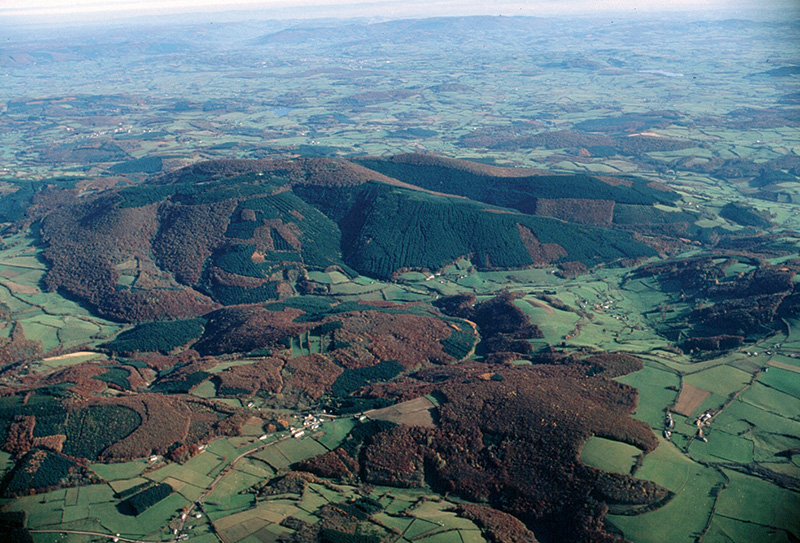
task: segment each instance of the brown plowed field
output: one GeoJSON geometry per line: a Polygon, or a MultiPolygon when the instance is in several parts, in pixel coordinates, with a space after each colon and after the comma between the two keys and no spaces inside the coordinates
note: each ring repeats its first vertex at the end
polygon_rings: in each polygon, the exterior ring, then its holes
{"type": "Polygon", "coordinates": [[[371,419],[378,420],[385,420],[399,424],[403,424],[413,426],[436,427],[432,414],[432,410],[435,409],[435,405],[429,400],[423,396],[418,398],[380,409],[365,412],[365,415],[371,419]]]}
{"type": "Polygon", "coordinates": [[[685,383],[682,386],[682,387],[676,402],[672,410],[689,418],[696,409],[697,409],[710,394],[710,392],[685,383]]]}

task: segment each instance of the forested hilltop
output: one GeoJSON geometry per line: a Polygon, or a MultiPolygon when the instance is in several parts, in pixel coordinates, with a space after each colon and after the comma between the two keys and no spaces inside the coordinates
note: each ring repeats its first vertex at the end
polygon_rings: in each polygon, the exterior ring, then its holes
{"type": "Polygon", "coordinates": [[[476,163],[449,161],[426,155],[409,155],[389,161],[314,159],[207,162],[176,171],[139,185],[90,193],[85,186],[70,188],[47,186],[34,196],[49,270],[44,280],[49,289],[60,289],[94,306],[104,316],[127,322],[202,315],[217,306],[277,300],[316,290],[306,272],[336,267],[347,275],[390,279],[411,270],[432,274],[461,259],[469,259],[478,270],[512,269],[560,264],[573,270],[655,256],[662,242],[613,226],[616,203],[641,209],[641,216],[660,214],[653,204],[674,202],[680,196],[637,179],[534,174],[505,169],[500,177],[476,163]],[[472,186],[494,186],[495,193],[467,194],[472,186]],[[506,202],[495,195],[508,194],[506,202]]]}

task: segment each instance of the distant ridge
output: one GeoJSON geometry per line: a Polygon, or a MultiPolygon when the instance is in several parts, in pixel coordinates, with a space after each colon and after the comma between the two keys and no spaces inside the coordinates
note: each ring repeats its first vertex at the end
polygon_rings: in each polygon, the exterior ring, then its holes
{"type": "Polygon", "coordinates": [[[323,270],[333,267],[354,278],[357,274],[389,280],[405,270],[436,272],[460,258],[469,258],[477,269],[507,269],[577,263],[584,268],[656,255],[656,250],[627,231],[610,228],[617,201],[636,208],[651,209],[653,203],[669,203],[678,195],[650,188],[643,180],[621,179],[615,184],[589,176],[558,175],[536,170],[508,168],[429,155],[407,154],[388,158],[335,159],[314,158],[208,161],[158,175],[139,185],[111,189],[77,198],[78,190],[57,193],[63,204],[42,212],[42,238],[48,245],[43,254],[50,266],[44,284],[86,302],[104,316],[124,321],[193,317],[222,306],[282,299],[300,294],[306,270],[323,270]]]}

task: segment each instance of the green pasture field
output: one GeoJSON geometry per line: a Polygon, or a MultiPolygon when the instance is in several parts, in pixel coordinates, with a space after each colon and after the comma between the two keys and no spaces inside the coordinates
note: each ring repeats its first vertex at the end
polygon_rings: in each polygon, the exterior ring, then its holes
{"type": "Polygon", "coordinates": [[[405,539],[410,540],[415,540],[424,536],[437,532],[441,530],[441,526],[438,524],[429,520],[418,518],[415,519],[402,534],[405,539]]]}
{"type": "Polygon", "coordinates": [[[307,273],[310,280],[318,283],[325,284],[331,284],[332,282],[329,274],[324,272],[316,271],[308,271],[307,273]]]}
{"type": "Polygon", "coordinates": [[[626,539],[640,543],[666,543],[695,542],[694,534],[701,532],[707,523],[715,500],[710,494],[713,488],[723,483],[723,478],[714,470],[695,463],[685,457],[671,445],[661,440],[659,447],[645,458],[643,466],[636,472],[636,477],[655,481],[676,493],[671,501],[657,510],[636,516],[608,515],[608,520],[624,532],[626,539]]]}
{"type": "Polygon", "coordinates": [[[226,464],[225,460],[207,449],[199,454],[188,460],[182,467],[187,470],[213,478],[223,469],[226,464]]]}
{"type": "Polygon", "coordinates": [[[800,373],[786,370],[781,368],[771,367],[768,372],[763,373],[759,376],[758,381],[763,384],[771,388],[789,395],[795,398],[800,398],[800,373]]]}
{"type": "Polygon", "coordinates": [[[415,508],[412,513],[415,517],[430,520],[441,525],[444,530],[472,530],[476,529],[476,525],[469,519],[459,517],[452,511],[447,511],[454,505],[450,502],[445,500],[440,501],[430,500],[420,506],[415,508]]]}
{"type": "Polygon", "coordinates": [[[788,330],[788,335],[783,344],[784,350],[789,350],[795,352],[800,352],[800,318],[795,318],[791,319],[784,319],[788,330]]]}
{"type": "Polygon", "coordinates": [[[767,541],[777,543],[790,543],[797,540],[790,540],[788,534],[783,531],[778,531],[771,527],[758,525],[752,523],[722,516],[723,515],[715,515],[712,520],[710,528],[708,532],[703,539],[703,543],[745,543],[767,541]]]}
{"type": "Polygon", "coordinates": [[[693,459],[711,462],[727,462],[748,463],[753,462],[753,454],[754,446],[751,440],[714,429],[706,432],[707,442],[703,442],[696,439],[691,442],[688,452],[693,459]]]}
{"type": "Polygon", "coordinates": [[[311,483],[309,487],[311,490],[321,496],[329,502],[340,502],[349,498],[358,496],[354,487],[347,485],[340,485],[335,488],[329,488],[324,485],[311,483]]]}
{"type": "MultiPolygon", "coordinates": [[[[149,484],[150,482],[149,480],[142,477],[136,477],[129,479],[121,479],[112,481],[108,481],[108,485],[113,489],[115,493],[119,493],[129,489],[146,483],[149,484]]],[[[69,506],[69,491],[66,497],[68,497],[67,501],[69,506]]],[[[76,500],[77,498],[77,492],[76,494],[76,500]]]]}
{"type": "Polygon", "coordinates": [[[238,494],[244,491],[262,481],[263,477],[245,472],[239,469],[238,462],[236,468],[227,473],[217,484],[212,492],[209,496],[213,495],[216,500],[224,496],[238,494]]]}
{"type": "Polygon", "coordinates": [[[727,488],[720,493],[716,514],[788,532],[795,538],[800,538],[800,526],[797,514],[800,509],[800,493],[782,488],[761,479],[730,470],[724,470],[730,482],[727,488]]]}
{"type": "Polygon", "coordinates": [[[179,494],[174,493],[155,504],[142,513],[136,516],[121,515],[117,510],[115,503],[104,503],[92,506],[91,511],[92,516],[97,518],[111,533],[115,533],[153,537],[159,535],[162,539],[171,535],[165,528],[169,521],[177,516],[183,508],[191,503],[179,494]]]}
{"type": "Polygon", "coordinates": [[[427,301],[431,299],[431,297],[428,293],[418,292],[407,287],[400,287],[390,286],[381,290],[381,293],[385,300],[398,303],[421,301],[427,301]]]}
{"type": "Polygon", "coordinates": [[[201,383],[190,391],[190,394],[202,398],[210,399],[216,397],[216,387],[214,383],[208,380],[201,383]]]}
{"type": "Polygon", "coordinates": [[[745,372],[729,366],[718,366],[700,372],[687,375],[683,377],[684,382],[710,392],[726,397],[742,389],[750,382],[752,375],[745,372]]]}
{"type": "Polygon", "coordinates": [[[641,451],[637,448],[621,442],[595,436],[593,436],[586,442],[581,450],[579,460],[585,464],[605,471],[625,474],[629,474],[641,451]]]}
{"type": "Polygon", "coordinates": [[[89,517],[90,509],[88,505],[78,505],[74,506],[65,506],[63,511],[61,523],[63,524],[74,521],[80,521],[89,517]]]}
{"type": "Polygon", "coordinates": [[[11,280],[15,283],[37,291],[37,294],[21,294],[12,295],[8,288],[0,288],[0,301],[9,306],[12,312],[11,319],[21,322],[27,338],[45,341],[43,347],[46,352],[57,347],[71,348],[80,345],[96,345],[120,330],[123,326],[91,315],[88,311],[78,304],[64,298],[55,292],[41,292],[38,287],[46,267],[38,255],[42,249],[35,246],[35,241],[31,235],[26,232],[5,238],[6,245],[0,249],[0,271],[11,270],[18,273],[11,280]],[[83,320],[87,325],[73,326],[76,320],[83,320]],[[65,335],[59,337],[59,330],[65,335]]]}
{"type": "Polygon", "coordinates": [[[282,454],[289,460],[290,464],[293,464],[320,454],[323,454],[329,450],[318,442],[314,440],[303,437],[303,438],[284,440],[273,447],[279,449],[282,454]]]}
{"type": "Polygon", "coordinates": [[[234,446],[226,439],[219,439],[214,441],[213,441],[208,445],[207,452],[211,453],[219,457],[224,461],[226,459],[231,459],[237,456],[238,452],[234,446]]]}
{"type": "Polygon", "coordinates": [[[355,425],[355,421],[350,417],[344,417],[333,420],[324,422],[320,427],[323,435],[313,438],[323,446],[329,450],[334,450],[344,440],[355,425]]]}
{"type": "Polygon", "coordinates": [[[391,515],[384,512],[381,512],[374,515],[375,520],[392,529],[398,530],[401,533],[405,532],[410,525],[414,520],[413,518],[391,515]]]}
{"type": "Polygon", "coordinates": [[[62,347],[71,348],[84,344],[87,337],[99,336],[103,336],[104,340],[114,332],[110,331],[106,331],[93,320],[77,318],[67,316],[63,318],[64,326],[59,330],[58,334],[62,347]]]}
{"type": "Polygon", "coordinates": [[[753,385],[741,394],[738,399],[757,408],[795,420],[800,412],[800,398],[780,391],[770,387],[762,382],[764,375],[763,373],[753,384],[753,385]]]}
{"type": "Polygon", "coordinates": [[[236,466],[237,470],[262,479],[268,479],[274,477],[275,474],[273,470],[264,462],[255,458],[245,457],[238,462],[236,466]]]}
{"type": "Polygon", "coordinates": [[[307,347],[307,340],[308,334],[304,333],[298,337],[294,337],[290,338],[290,342],[292,351],[292,357],[295,358],[311,354],[311,351],[307,347]]]}
{"type": "Polygon", "coordinates": [[[556,344],[561,342],[569,334],[575,329],[575,324],[579,320],[579,316],[573,313],[554,309],[551,313],[547,313],[544,309],[534,307],[527,303],[524,304],[529,307],[522,310],[531,316],[531,321],[539,327],[544,335],[543,342],[550,344],[556,344]]]}
{"type": "Polygon", "coordinates": [[[13,467],[15,463],[11,454],[4,451],[0,451],[0,477],[9,469],[13,467]]]}
{"type": "Polygon", "coordinates": [[[241,486],[245,483],[243,478],[236,477],[227,482],[228,475],[215,486],[214,490],[207,495],[204,500],[205,508],[211,518],[216,519],[226,516],[234,512],[246,510],[252,507],[254,503],[254,495],[247,493],[240,494],[239,491],[248,488],[241,486]]]}
{"type": "Polygon", "coordinates": [[[115,492],[108,484],[98,484],[81,487],[79,487],[77,505],[87,505],[85,506],[113,501],[115,492]]]}
{"type": "Polygon", "coordinates": [[[329,277],[332,283],[335,284],[346,283],[350,282],[350,279],[342,273],[336,271],[327,272],[329,277]]]}
{"type": "Polygon", "coordinates": [[[800,436],[800,421],[763,410],[737,399],[718,416],[714,420],[713,425],[722,428],[731,433],[751,432],[755,433],[762,432],[769,432],[795,436],[800,436]]]}
{"type": "Polygon", "coordinates": [[[78,491],[79,487],[72,487],[66,489],[65,497],[64,499],[65,503],[65,507],[74,506],[78,505],[78,491]]]}
{"type": "Polygon", "coordinates": [[[269,464],[275,471],[280,471],[287,470],[291,462],[275,447],[271,446],[255,453],[251,456],[262,460],[269,464]]]}
{"type": "Polygon", "coordinates": [[[380,285],[372,284],[362,285],[348,281],[346,282],[335,283],[331,285],[330,291],[332,295],[341,295],[348,296],[363,295],[380,291],[383,287],[380,285]]]}
{"type": "Polygon", "coordinates": [[[318,492],[305,492],[300,498],[297,503],[298,507],[307,513],[312,514],[321,507],[330,503],[330,500],[318,492]]]}
{"type": "Polygon", "coordinates": [[[651,361],[646,361],[643,370],[616,378],[620,382],[635,387],[639,392],[638,406],[633,416],[636,419],[644,421],[654,428],[658,429],[663,427],[666,408],[673,404],[678,394],[677,390],[680,384],[680,379],[677,374],[654,367],[651,361]],[[674,387],[674,390],[667,387],[674,387]]]}
{"type": "Polygon", "coordinates": [[[772,462],[776,460],[775,453],[797,446],[799,439],[794,438],[800,435],[800,422],[796,419],[790,419],[761,409],[737,399],[717,417],[713,421],[712,428],[722,430],[728,433],[745,437],[753,442],[753,453],[755,462],[772,462]]]}
{"type": "MultiPolygon", "coordinates": [[[[197,501],[200,497],[206,490],[206,488],[202,487],[195,486],[190,484],[185,484],[181,482],[180,488],[176,488],[176,492],[188,500],[192,502],[197,501]]],[[[168,480],[169,483],[172,483],[172,480],[168,480]]]]}
{"type": "Polygon", "coordinates": [[[6,511],[25,511],[29,513],[27,525],[28,528],[40,528],[61,523],[61,513],[65,504],[65,488],[33,496],[26,496],[18,498],[7,507],[6,511]]]}
{"type": "Polygon", "coordinates": [[[708,396],[692,414],[692,417],[688,418],[696,417],[710,409],[717,410],[721,408],[727,401],[729,397],[722,396],[718,394],[713,394],[713,393],[708,396]]]}
{"type": "MultiPolygon", "coordinates": [[[[146,474],[145,477],[156,482],[161,482],[170,477],[189,484],[199,487],[204,488],[210,485],[214,478],[205,473],[196,471],[188,466],[188,462],[186,465],[171,463],[153,472],[146,474]]],[[[199,467],[203,468],[207,466],[200,465],[199,467]]]]}

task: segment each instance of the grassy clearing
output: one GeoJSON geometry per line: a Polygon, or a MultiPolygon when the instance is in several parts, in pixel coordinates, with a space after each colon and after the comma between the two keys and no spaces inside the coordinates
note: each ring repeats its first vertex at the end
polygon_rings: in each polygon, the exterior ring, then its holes
{"type": "Polygon", "coordinates": [[[324,422],[320,427],[323,433],[315,438],[319,443],[329,450],[336,448],[346,437],[355,425],[354,419],[347,417],[324,422]]]}
{"type": "Polygon", "coordinates": [[[214,477],[227,463],[219,456],[207,450],[192,458],[183,465],[184,469],[188,470],[211,477],[214,477]]]}
{"type": "Polygon", "coordinates": [[[762,374],[757,381],[755,381],[751,387],[739,396],[739,400],[763,410],[789,418],[795,418],[800,411],[800,398],[769,387],[761,382],[762,374]]]}
{"type": "Polygon", "coordinates": [[[748,463],[753,461],[754,457],[754,446],[752,441],[741,437],[735,436],[719,430],[706,431],[708,442],[703,442],[699,440],[694,440],[689,447],[689,454],[695,459],[713,462],[731,462],[748,463]]]}
{"type": "Polygon", "coordinates": [[[226,481],[227,477],[217,484],[212,492],[207,495],[204,501],[208,514],[214,518],[220,518],[231,513],[249,509],[253,506],[254,498],[252,494],[239,494],[238,485],[242,480],[231,480],[229,485],[226,481]]]}
{"type": "Polygon", "coordinates": [[[692,462],[671,445],[662,441],[657,450],[647,456],[642,467],[637,473],[637,477],[655,481],[676,493],[675,497],[663,507],[648,513],[632,517],[609,515],[608,520],[621,529],[625,534],[626,539],[640,543],[665,543],[694,542],[696,534],[704,528],[709,518],[714,501],[710,494],[713,488],[723,482],[723,478],[714,470],[692,462]]]}
{"type": "Polygon", "coordinates": [[[89,467],[101,477],[108,481],[124,480],[136,477],[142,473],[150,464],[145,460],[134,461],[116,464],[93,464],[89,467]]]}
{"type": "Polygon", "coordinates": [[[729,366],[718,366],[697,373],[693,373],[684,377],[684,382],[719,395],[726,397],[742,389],[750,382],[752,375],[745,372],[729,366]]]}
{"type": "Polygon", "coordinates": [[[219,439],[221,440],[216,440],[209,444],[207,451],[223,459],[234,458],[238,453],[235,447],[226,439],[219,439]]]}
{"type": "Polygon", "coordinates": [[[216,397],[216,386],[212,381],[208,380],[202,383],[191,390],[190,394],[197,397],[204,398],[208,399],[216,397]]]}
{"type": "Polygon", "coordinates": [[[800,537],[800,527],[797,514],[800,509],[800,493],[787,490],[760,479],[736,472],[724,470],[730,481],[729,486],[721,492],[716,512],[720,515],[764,526],[768,526],[787,531],[796,538],[800,537]]]}
{"type": "Polygon", "coordinates": [[[784,417],[758,408],[738,399],[714,419],[713,429],[722,431],[748,439],[753,443],[753,459],[757,462],[772,462],[776,460],[775,454],[784,450],[800,446],[800,421],[784,417]]]}
{"type": "Polygon", "coordinates": [[[115,492],[108,484],[99,484],[97,485],[93,485],[81,487],[79,488],[77,505],[89,505],[113,501],[115,492]]]}
{"type": "Polygon", "coordinates": [[[186,465],[174,464],[168,464],[168,465],[146,476],[148,478],[155,481],[164,481],[168,478],[173,478],[186,483],[199,487],[204,488],[210,485],[214,478],[196,471],[186,465]]]}
{"type": "Polygon", "coordinates": [[[151,534],[163,534],[163,529],[171,519],[175,518],[184,507],[191,503],[179,494],[174,493],[157,503],[139,515],[133,517],[121,514],[117,511],[115,503],[103,503],[92,506],[91,511],[92,516],[97,518],[110,532],[143,536],[147,536],[151,534]]]}
{"type": "Polygon", "coordinates": [[[771,543],[792,543],[786,532],[778,531],[770,527],[757,525],[752,523],[725,517],[717,513],[712,520],[711,526],[703,541],[705,543],[739,543],[764,542],[768,541],[771,543]]]}
{"type": "Polygon", "coordinates": [[[772,367],[769,372],[761,374],[758,379],[762,383],[767,386],[796,398],[800,398],[800,373],[795,372],[780,368],[772,367]]]}
{"type": "Polygon", "coordinates": [[[647,362],[642,370],[617,378],[616,380],[639,389],[639,403],[633,418],[646,422],[656,429],[663,426],[666,407],[673,404],[677,396],[680,380],[677,374],[654,367],[651,363],[647,362]]]}
{"type": "Polygon", "coordinates": [[[580,453],[580,461],[587,465],[606,471],[625,474],[629,474],[631,469],[641,451],[635,447],[627,444],[616,441],[594,436],[587,441],[580,453]]]}
{"type": "Polygon", "coordinates": [[[412,540],[420,537],[429,534],[439,531],[441,528],[437,523],[427,520],[419,518],[415,518],[414,520],[402,534],[405,539],[412,540]]]}
{"type": "Polygon", "coordinates": [[[324,454],[328,449],[323,446],[318,442],[312,439],[304,438],[294,439],[284,441],[270,448],[277,448],[288,460],[290,464],[293,464],[320,454],[324,454]]]}
{"type": "Polygon", "coordinates": [[[263,460],[267,463],[276,471],[287,470],[291,462],[275,447],[268,447],[253,454],[253,457],[263,460]]]}
{"type": "Polygon", "coordinates": [[[34,528],[45,527],[49,525],[58,524],[62,521],[60,512],[63,508],[65,503],[65,490],[61,489],[55,491],[33,496],[27,496],[19,498],[8,506],[8,511],[25,511],[29,513],[27,528],[34,528]]]}

